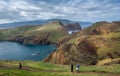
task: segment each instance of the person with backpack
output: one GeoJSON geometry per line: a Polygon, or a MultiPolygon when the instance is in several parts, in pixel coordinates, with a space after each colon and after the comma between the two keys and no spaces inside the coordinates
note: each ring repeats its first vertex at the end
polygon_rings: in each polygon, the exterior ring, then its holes
{"type": "Polygon", "coordinates": [[[76,66],[76,71],[79,72],[80,66],[78,63],[76,66]]]}

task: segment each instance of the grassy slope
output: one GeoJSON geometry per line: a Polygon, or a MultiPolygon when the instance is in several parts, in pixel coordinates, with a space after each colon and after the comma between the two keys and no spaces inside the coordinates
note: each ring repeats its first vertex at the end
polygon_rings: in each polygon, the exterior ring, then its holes
{"type": "Polygon", "coordinates": [[[62,37],[68,34],[67,33],[65,30],[65,28],[63,28],[63,26],[61,24],[57,23],[50,23],[44,26],[40,26],[36,27],[31,30],[27,31],[25,34],[25,36],[28,36],[32,34],[33,35],[35,35],[37,32],[37,34],[41,34],[45,35],[46,34],[50,34],[48,38],[49,41],[55,42],[61,38],[62,37]]]}
{"type": "Polygon", "coordinates": [[[27,31],[32,29],[33,28],[35,27],[33,26],[22,26],[20,27],[10,28],[6,29],[2,29],[1,28],[0,33],[2,37],[1,40],[4,40],[10,37],[15,36],[21,36],[27,31]]]}
{"type": "Polygon", "coordinates": [[[48,24],[47,24],[43,26],[25,26],[13,28],[2,30],[0,30],[0,40],[9,40],[9,39],[14,37],[17,36],[28,37],[35,36],[39,38],[39,36],[42,40],[43,39],[47,38],[48,41],[55,42],[57,41],[62,37],[69,34],[67,32],[66,30],[61,24],[57,23],[50,23],[48,24]]]}
{"type": "MultiPolygon", "coordinates": [[[[89,36],[89,37],[88,41],[92,43],[93,45],[95,42],[95,45],[93,46],[97,47],[96,50],[97,54],[99,58],[100,59],[105,59],[106,61],[105,60],[102,64],[100,60],[100,63],[99,65],[102,65],[107,63],[110,64],[108,62],[110,61],[107,61],[107,59],[112,59],[110,58],[115,59],[116,57],[116,59],[120,57],[120,39],[119,41],[120,36],[120,32],[116,33],[112,33],[99,35],[89,36]]],[[[67,44],[74,44],[78,45],[79,43],[79,39],[80,41],[81,37],[77,37],[73,39],[72,39],[67,42],[67,44]]],[[[116,63],[118,63],[117,60],[116,63]]],[[[118,61],[120,61],[119,59],[118,61]]]]}
{"type": "MultiPolygon", "coordinates": [[[[57,70],[62,71],[64,72],[41,72],[33,71],[23,70],[11,68],[10,69],[0,68],[0,75],[3,76],[15,76],[13,75],[18,76],[24,76],[28,75],[26,76],[32,76],[30,75],[35,76],[44,76],[42,75],[47,76],[57,76],[55,75],[60,76],[73,76],[77,74],[74,74],[70,73],[70,69],[69,65],[60,65],[48,63],[40,62],[27,61],[23,61],[22,63],[25,67],[26,66],[36,69],[45,70],[55,70],[53,71],[57,70]]],[[[116,73],[120,74],[120,67],[119,65],[115,65],[101,66],[89,66],[81,65],[80,68],[81,73],[77,75],[82,76],[87,76],[89,75],[86,73],[83,72],[96,72],[111,73],[116,73]]],[[[17,61],[0,61],[0,65],[3,66],[1,65],[8,66],[18,66],[19,64],[19,62],[17,61]]],[[[95,74],[96,73],[91,74],[93,73],[89,74],[91,76],[101,76],[101,75],[103,76],[108,76],[105,74],[100,74],[100,75],[98,74],[97,73],[95,74]]]]}
{"type": "MultiPolygon", "coordinates": [[[[105,53],[109,52],[110,54],[110,51],[113,55],[115,51],[116,52],[119,54],[120,54],[120,50],[119,52],[120,46],[119,48],[120,44],[120,39],[119,41],[120,36],[120,32],[116,33],[112,33],[99,35],[89,36],[90,39],[88,40],[91,40],[92,43],[92,37],[94,40],[101,39],[99,38],[106,40],[107,40],[108,43],[105,46],[97,48],[98,54],[99,55],[105,55],[103,53],[107,54],[105,53]],[[110,45],[112,46],[109,46],[107,45],[109,44],[110,45]]],[[[79,43],[79,39],[82,37],[75,37],[77,38],[71,39],[66,43],[69,44],[78,44],[79,43]]],[[[100,42],[99,40],[98,44],[100,42]]],[[[101,43],[101,45],[102,45],[102,44],[101,43]]]]}

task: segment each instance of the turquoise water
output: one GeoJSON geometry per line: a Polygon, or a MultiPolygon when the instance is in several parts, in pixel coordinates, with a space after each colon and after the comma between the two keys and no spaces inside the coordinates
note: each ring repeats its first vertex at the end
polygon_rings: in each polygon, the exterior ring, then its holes
{"type": "Polygon", "coordinates": [[[14,42],[0,42],[0,60],[41,60],[45,58],[57,48],[53,45],[25,45],[14,42]],[[39,54],[33,55],[37,52],[38,53],[39,51],[39,54]]]}

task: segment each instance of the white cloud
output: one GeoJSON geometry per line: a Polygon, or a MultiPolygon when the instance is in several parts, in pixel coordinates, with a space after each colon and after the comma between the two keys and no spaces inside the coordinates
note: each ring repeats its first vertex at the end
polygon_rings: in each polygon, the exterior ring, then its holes
{"type": "Polygon", "coordinates": [[[0,23],[8,23],[12,21],[9,20],[0,20],[0,23]]]}
{"type": "Polygon", "coordinates": [[[28,16],[28,14],[26,12],[22,11],[20,13],[21,16],[28,16]]]}
{"type": "Polygon", "coordinates": [[[11,21],[11,22],[18,21],[22,21],[38,19],[42,19],[59,18],[64,18],[72,20],[81,21],[91,21],[93,22],[102,20],[106,20],[110,21],[115,20],[120,20],[120,18],[118,18],[120,15],[120,4],[119,6],[120,1],[116,0],[112,1],[114,0],[59,0],[61,1],[55,0],[37,0],[39,1],[31,0],[0,0],[0,23],[8,22],[11,21]]]}

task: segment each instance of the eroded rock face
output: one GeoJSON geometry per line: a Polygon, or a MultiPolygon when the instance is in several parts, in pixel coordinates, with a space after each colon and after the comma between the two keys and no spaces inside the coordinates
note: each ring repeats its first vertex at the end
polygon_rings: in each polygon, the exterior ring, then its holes
{"type": "Polygon", "coordinates": [[[79,23],[66,23],[68,24],[63,24],[63,25],[67,30],[69,33],[70,34],[74,34],[72,33],[78,32],[82,30],[81,25],[80,27],[79,23]]]}
{"type": "Polygon", "coordinates": [[[73,31],[78,30],[82,30],[80,25],[78,24],[80,23],[66,23],[68,24],[63,24],[68,31],[73,31]]]}
{"type": "Polygon", "coordinates": [[[45,61],[54,63],[63,64],[77,64],[77,63],[90,65],[91,64],[93,65],[98,63],[101,60],[105,60],[103,59],[109,58],[113,59],[118,58],[120,57],[120,39],[120,25],[117,23],[102,22],[98,22],[94,24],[91,26],[85,29],[78,33],[76,33],[72,35],[65,37],[60,40],[58,49],[54,52],[47,58],[46,57],[45,61]]]}

